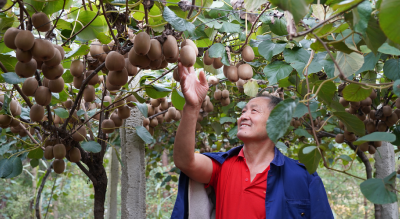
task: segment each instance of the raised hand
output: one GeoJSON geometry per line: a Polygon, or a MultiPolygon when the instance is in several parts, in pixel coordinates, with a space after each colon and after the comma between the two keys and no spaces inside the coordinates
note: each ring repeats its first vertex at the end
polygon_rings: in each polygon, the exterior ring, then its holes
{"type": "Polygon", "coordinates": [[[197,79],[197,77],[193,67],[187,68],[189,67],[184,67],[179,61],[178,66],[178,70],[180,78],[180,82],[182,89],[182,91],[186,101],[186,106],[194,107],[199,109],[201,106],[204,100],[207,93],[209,87],[204,73],[202,70],[199,75],[199,79],[197,79]]]}

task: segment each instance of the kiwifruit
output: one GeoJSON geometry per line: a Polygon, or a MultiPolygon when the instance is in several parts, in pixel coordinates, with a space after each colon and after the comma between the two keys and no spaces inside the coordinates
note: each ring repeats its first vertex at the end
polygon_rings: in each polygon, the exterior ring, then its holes
{"type": "Polygon", "coordinates": [[[154,119],[151,119],[149,126],[154,128],[155,127],[158,125],[158,121],[157,118],[152,118],[154,119]]]}
{"type": "Polygon", "coordinates": [[[73,141],[74,140],[78,142],[84,141],[86,138],[87,132],[85,126],[83,126],[81,127],[74,132],[76,133],[72,134],[73,141]]]}
{"type": "Polygon", "coordinates": [[[166,59],[165,61],[165,58],[163,58],[160,67],[159,65],[159,69],[163,69],[167,67],[168,67],[168,63],[166,59]]]}
{"type": "Polygon", "coordinates": [[[124,56],[115,51],[111,51],[107,56],[105,62],[105,67],[110,71],[121,71],[125,66],[125,60],[124,56]]]}
{"type": "Polygon", "coordinates": [[[200,122],[202,121],[204,117],[203,117],[201,113],[199,113],[198,116],[197,121],[200,122]]]}
{"type": "Polygon", "coordinates": [[[377,128],[379,132],[386,132],[387,126],[385,122],[381,121],[378,123],[378,124],[377,128]]]}
{"type": "Polygon", "coordinates": [[[179,51],[178,51],[175,57],[171,58],[165,58],[165,60],[169,63],[174,63],[178,61],[179,57],[179,51]]]}
{"type": "Polygon", "coordinates": [[[250,62],[253,61],[255,56],[254,53],[253,49],[249,46],[245,46],[243,49],[241,54],[244,61],[245,60],[246,62],[250,62]]]}
{"type": "Polygon", "coordinates": [[[83,81],[84,79],[83,73],[82,75],[78,77],[74,76],[73,79],[73,85],[76,89],[80,89],[83,81]]]}
{"type": "Polygon", "coordinates": [[[367,97],[367,98],[361,101],[360,104],[362,106],[370,106],[372,103],[372,99],[369,97],[367,97]]]}
{"type": "Polygon", "coordinates": [[[83,63],[79,60],[75,60],[71,62],[70,71],[71,75],[75,76],[73,77],[78,77],[82,75],[84,68],[84,67],[83,63]]]}
{"type": "Polygon", "coordinates": [[[370,118],[374,120],[376,120],[377,119],[375,113],[377,112],[375,110],[371,110],[369,114],[370,118]]]}
{"type": "Polygon", "coordinates": [[[167,38],[163,44],[163,54],[166,60],[167,59],[171,59],[177,56],[178,52],[179,54],[177,42],[175,38],[171,35],[168,35],[167,38]]]}
{"type": "Polygon", "coordinates": [[[20,31],[23,31],[20,29],[18,29],[14,27],[10,27],[12,28],[6,29],[8,30],[4,33],[3,40],[6,46],[11,49],[17,49],[17,46],[15,44],[15,39],[17,35],[20,31]]]}
{"type": "Polygon", "coordinates": [[[90,55],[95,59],[101,60],[106,58],[107,55],[103,49],[103,48],[99,42],[97,41],[93,41],[90,46],[90,55]],[[103,56],[104,55],[106,56],[103,56]]]}
{"type": "Polygon", "coordinates": [[[54,49],[54,54],[53,58],[52,58],[49,60],[48,61],[44,61],[44,63],[46,66],[53,67],[59,65],[60,65],[60,64],[62,60],[62,58],[59,50],[55,48],[54,49]]]}
{"type": "Polygon", "coordinates": [[[159,41],[155,39],[151,39],[150,42],[150,48],[147,54],[148,58],[152,61],[157,60],[162,58],[162,47],[159,41]]]}
{"type": "Polygon", "coordinates": [[[51,92],[49,88],[43,86],[39,86],[36,91],[35,94],[35,99],[37,104],[44,106],[46,106],[50,104],[52,95],[51,96],[51,92]]]}
{"type": "Polygon", "coordinates": [[[27,78],[24,82],[22,86],[22,92],[27,96],[34,96],[36,90],[38,86],[38,83],[36,79],[32,77],[33,78],[27,78]]]}
{"type": "Polygon", "coordinates": [[[212,112],[214,108],[213,104],[209,101],[207,101],[207,103],[204,108],[204,111],[207,112],[212,112]]]}
{"type": "Polygon", "coordinates": [[[358,110],[360,107],[360,102],[359,101],[357,102],[350,102],[350,107],[356,110],[358,110]]]}
{"type": "Polygon", "coordinates": [[[180,53],[180,62],[181,62],[183,66],[187,67],[191,67],[195,64],[196,60],[196,54],[194,50],[191,46],[188,45],[181,48],[180,53]]]}
{"type": "Polygon", "coordinates": [[[38,61],[47,61],[53,58],[55,54],[54,46],[53,45],[50,41],[42,39],[35,39],[35,41],[34,45],[31,50],[33,57],[34,58],[38,61]]]}
{"type": "Polygon", "coordinates": [[[369,114],[371,110],[371,107],[369,106],[364,106],[361,108],[362,112],[364,112],[365,114],[369,114]]]}
{"type": "Polygon", "coordinates": [[[175,119],[176,115],[176,111],[177,111],[175,107],[170,107],[165,115],[165,120],[168,122],[175,119]]]}
{"type": "Polygon", "coordinates": [[[95,99],[96,98],[95,93],[95,88],[91,85],[87,85],[84,90],[83,95],[85,102],[93,102],[95,99]]]}
{"type": "Polygon", "coordinates": [[[8,126],[11,122],[12,118],[10,116],[6,115],[0,115],[0,125],[4,126],[8,126]]]}
{"type": "Polygon", "coordinates": [[[366,119],[366,115],[364,114],[359,115],[361,114],[357,114],[356,116],[362,121],[364,121],[366,119]]]}
{"type": "Polygon", "coordinates": [[[220,100],[222,97],[222,91],[218,89],[216,89],[214,93],[214,99],[216,100],[220,100]]]}
{"type": "Polygon", "coordinates": [[[16,35],[15,40],[15,46],[19,49],[23,51],[27,51],[31,49],[33,47],[35,38],[34,39],[34,35],[31,32],[31,31],[26,30],[22,30],[16,35]]]}
{"type": "Polygon", "coordinates": [[[69,99],[68,99],[63,103],[65,104],[63,104],[65,108],[70,109],[71,108],[73,104],[73,100],[69,99]]]}
{"type": "Polygon", "coordinates": [[[127,106],[122,106],[118,108],[118,116],[120,119],[124,119],[129,118],[131,111],[130,113],[130,108],[127,106]]]}
{"type": "Polygon", "coordinates": [[[384,116],[386,116],[386,117],[391,115],[392,114],[392,110],[390,106],[388,105],[384,106],[383,105],[382,111],[384,116]]]}
{"type": "Polygon", "coordinates": [[[400,109],[395,109],[393,113],[395,113],[398,117],[399,119],[400,117],[400,109]]]}
{"type": "Polygon", "coordinates": [[[204,54],[203,59],[203,63],[206,65],[212,65],[214,61],[214,58],[210,58],[208,54],[208,49],[204,54]]]}
{"type": "Polygon", "coordinates": [[[225,89],[223,90],[221,95],[223,99],[228,98],[229,98],[229,91],[225,89]]]}
{"type": "Polygon", "coordinates": [[[145,127],[149,125],[150,124],[150,120],[148,118],[144,118],[146,119],[143,119],[143,126],[145,127]]]}
{"type": "Polygon", "coordinates": [[[148,67],[150,64],[150,60],[147,56],[143,55],[140,55],[136,54],[134,50],[132,48],[129,52],[128,58],[131,64],[135,66],[139,67],[143,69],[148,67]]]}
{"type": "Polygon", "coordinates": [[[369,97],[372,99],[374,99],[378,96],[377,95],[374,89],[372,89],[372,91],[369,97]]]}
{"type": "Polygon", "coordinates": [[[53,163],[53,168],[54,172],[58,174],[62,174],[64,172],[65,168],[65,163],[63,159],[55,159],[53,163]]]}
{"type": "Polygon", "coordinates": [[[110,71],[108,74],[107,82],[108,80],[109,82],[109,83],[115,86],[122,86],[126,84],[128,80],[128,73],[126,69],[124,67],[122,71],[110,71]]]}
{"type": "Polygon", "coordinates": [[[137,67],[131,64],[128,58],[123,59],[125,60],[125,68],[126,68],[128,72],[128,76],[135,76],[138,72],[138,71],[137,67]]]}
{"type": "Polygon", "coordinates": [[[19,104],[18,101],[14,100],[11,100],[10,102],[10,106],[9,111],[10,109],[11,115],[15,116],[13,117],[18,116],[19,116],[18,114],[17,116],[19,104]]]}
{"type": "Polygon", "coordinates": [[[103,103],[103,108],[108,106],[111,105],[112,101],[112,98],[109,96],[104,96],[103,103]],[[108,105],[105,103],[108,102],[108,105]]]}
{"type": "Polygon", "coordinates": [[[148,116],[150,116],[154,115],[155,111],[154,108],[151,104],[147,104],[148,110],[148,116]]]}
{"type": "Polygon", "coordinates": [[[358,146],[360,150],[364,152],[368,151],[369,146],[368,142],[365,142],[363,143],[358,146]]]}
{"type": "Polygon", "coordinates": [[[34,75],[37,69],[37,64],[35,59],[31,59],[30,61],[25,63],[19,62],[16,63],[15,67],[15,71],[17,75],[24,78],[31,77],[34,75]]]}
{"type": "Polygon", "coordinates": [[[123,120],[116,114],[118,113],[113,113],[110,117],[111,121],[112,119],[115,125],[115,127],[119,127],[122,126],[123,122],[123,120]]]}
{"type": "Polygon", "coordinates": [[[115,91],[120,89],[122,87],[120,86],[112,85],[109,81],[111,80],[108,80],[108,77],[106,81],[106,86],[107,90],[111,92],[111,91],[115,91]]]}
{"type": "Polygon", "coordinates": [[[60,53],[61,57],[62,61],[63,60],[65,56],[65,52],[62,46],[54,44],[54,48],[58,49],[60,53]]]}
{"type": "Polygon", "coordinates": [[[57,78],[59,79],[51,80],[50,79],[49,84],[48,86],[51,92],[58,93],[62,92],[64,89],[64,79],[61,77],[57,78]]]}
{"type": "Polygon", "coordinates": [[[382,141],[376,141],[373,143],[375,147],[381,147],[382,143],[382,141]]]}
{"type": "Polygon", "coordinates": [[[337,134],[335,138],[335,141],[338,143],[343,143],[344,141],[344,135],[342,134],[337,134]]]}
{"type": "Polygon", "coordinates": [[[228,68],[226,70],[226,76],[229,81],[233,82],[237,82],[239,80],[239,76],[237,70],[238,69],[234,66],[228,66],[228,68]]]}
{"type": "Polygon", "coordinates": [[[133,44],[133,48],[137,54],[141,55],[145,55],[149,52],[151,43],[150,42],[150,36],[145,32],[140,32],[135,36],[133,44]]]}
{"type": "Polygon", "coordinates": [[[181,112],[178,110],[176,110],[175,115],[174,121],[175,119],[175,121],[179,121],[181,118],[181,112]]]}
{"type": "Polygon", "coordinates": [[[370,145],[369,144],[368,152],[371,154],[375,154],[376,152],[376,151],[375,147],[374,147],[370,145]]]}
{"type": "Polygon", "coordinates": [[[224,65],[221,61],[222,58],[220,57],[218,58],[214,58],[214,60],[212,64],[215,69],[219,69],[220,68],[224,65]]]}
{"type": "Polygon", "coordinates": [[[392,113],[387,119],[387,122],[386,122],[388,125],[390,127],[397,123],[398,119],[399,119],[396,113],[392,113]]]}
{"type": "Polygon", "coordinates": [[[355,134],[347,131],[345,131],[344,134],[344,138],[348,141],[352,142],[356,140],[356,138],[355,134]]]}
{"type": "Polygon", "coordinates": [[[225,98],[221,99],[221,104],[222,106],[226,106],[230,104],[230,98],[228,97],[229,98],[225,98]]]}
{"type": "Polygon", "coordinates": [[[128,106],[133,107],[136,105],[131,102],[138,102],[134,95],[131,95],[126,98],[126,102],[128,106]]]}
{"type": "Polygon", "coordinates": [[[115,126],[114,122],[110,119],[106,119],[102,122],[101,126],[103,133],[112,133],[114,131],[115,127],[115,126]]]}
{"type": "Polygon", "coordinates": [[[79,162],[81,158],[81,154],[79,149],[76,147],[72,148],[69,152],[69,158],[70,162],[74,162],[75,163],[79,162]]]}
{"type": "Polygon", "coordinates": [[[252,67],[248,64],[243,64],[239,66],[238,71],[238,75],[240,79],[244,80],[248,80],[252,78],[253,76],[253,71],[252,67]]]}
{"type": "Polygon", "coordinates": [[[50,160],[54,158],[53,151],[53,146],[48,146],[45,148],[44,155],[45,159],[50,160]]]}
{"type": "Polygon", "coordinates": [[[163,111],[168,109],[169,107],[168,102],[166,101],[162,101],[160,104],[160,110],[162,110],[163,111]]]}
{"type": "Polygon", "coordinates": [[[186,47],[184,46],[188,46],[187,45],[192,47],[196,54],[197,57],[198,55],[198,49],[196,45],[193,41],[189,39],[184,39],[186,40],[183,40],[181,44],[181,48],[186,47]]]}
{"type": "Polygon", "coordinates": [[[116,48],[114,48],[115,46],[114,40],[112,41],[108,44],[103,44],[103,46],[102,46],[104,51],[107,53],[108,53],[116,48]]]}
{"type": "Polygon", "coordinates": [[[178,68],[175,68],[173,72],[173,77],[175,81],[180,82],[180,77],[178,68]]]}
{"type": "Polygon", "coordinates": [[[339,102],[342,106],[346,107],[349,106],[349,101],[346,100],[342,97],[340,97],[339,102]]]}
{"type": "Polygon", "coordinates": [[[236,83],[236,85],[239,91],[242,92],[244,91],[244,87],[243,87],[246,82],[240,78],[239,79],[236,83]]]}
{"type": "Polygon", "coordinates": [[[150,101],[151,105],[155,108],[159,106],[160,104],[160,103],[159,99],[151,99],[150,101]]]}
{"type": "Polygon", "coordinates": [[[17,49],[16,52],[16,57],[19,62],[26,63],[30,61],[31,61],[32,57],[32,55],[30,51],[23,51],[19,49],[17,49]]]}
{"type": "Polygon", "coordinates": [[[382,121],[387,121],[387,118],[389,117],[383,116],[379,119],[382,121]]]}
{"type": "Polygon", "coordinates": [[[44,115],[44,107],[38,104],[35,104],[31,107],[30,112],[30,120],[34,122],[39,122],[43,119],[44,115]]]}
{"type": "Polygon", "coordinates": [[[43,86],[48,87],[48,86],[50,80],[45,77],[43,77],[42,84],[43,86]]]}
{"type": "Polygon", "coordinates": [[[19,121],[16,119],[12,118],[11,123],[10,121],[10,126],[13,127],[20,127],[20,123],[21,125],[20,121],[19,121]]]}
{"type": "Polygon", "coordinates": [[[37,30],[41,32],[46,32],[50,30],[51,24],[52,23],[49,18],[45,13],[41,12],[35,12],[31,17],[32,23],[33,25],[36,29],[37,30]]]}
{"type": "Polygon", "coordinates": [[[208,79],[208,83],[213,85],[217,85],[219,83],[219,79],[217,77],[213,76],[209,76],[208,79]]]}
{"type": "Polygon", "coordinates": [[[11,123],[10,125],[10,131],[15,134],[18,134],[19,133],[21,129],[19,125],[17,126],[11,126],[11,123]]]}
{"type": "Polygon", "coordinates": [[[56,144],[53,148],[53,154],[56,159],[63,159],[66,155],[66,148],[64,144],[56,144]]]}
{"type": "Polygon", "coordinates": [[[44,76],[50,80],[54,80],[62,76],[64,69],[61,64],[51,67],[52,66],[47,66],[45,62],[42,66],[42,72],[44,76]]]}
{"type": "Polygon", "coordinates": [[[366,129],[368,133],[372,133],[375,132],[376,128],[374,122],[372,121],[368,121],[365,126],[366,129]]]}

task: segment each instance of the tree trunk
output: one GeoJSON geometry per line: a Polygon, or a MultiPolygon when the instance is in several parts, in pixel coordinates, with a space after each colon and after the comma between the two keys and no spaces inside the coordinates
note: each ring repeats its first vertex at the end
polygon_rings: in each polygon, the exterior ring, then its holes
{"type": "Polygon", "coordinates": [[[97,219],[103,219],[104,217],[104,213],[105,209],[104,206],[106,197],[107,185],[107,177],[106,172],[103,165],[103,158],[102,153],[98,153],[96,154],[92,154],[89,156],[93,156],[93,163],[88,163],[89,171],[90,174],[96,179],[96,183],[93,183],[94,189],[94,218],[97,219]]]}
{"type": "MultiPolygon", "coordinates": [[[[169,165],[168,155],[168,151],[169,150],[165,149],[164,148],[163,153],[161,158],[163,167],[165,167],[169,165]]],[[[163,198],[167,198],[170,194],[168,190],[165,189],[163,192],[163,198]]],[[[166,183],[169,184],[169,183],[170,182],[166,183]]]]}
{"type": "Polygon", "coordinates": [[[118,193],[117,192],[119,180],[119,172],[120,174],[119,168],[119,164],[120,166],[117,156],[117,152],[112,148],[110,148],[111,152],[111,162],[109,178],[109,188],[107,197],[108,201],[107,216],[106,218],[111,219],[117,218],[117,210],[118,212],[117,203],[117,197],[118,193]]]}
{"type": "MultiPolygon", "coordinates": [[[[395,165],[395,159],[394,146],[388,142],[382,142],[382,146],[377,148],[377,152],[374,154],[375,162],[376,174],[376,178],[384,178],[395,171],[396,170],[395,165]]],[[[380,211],[379,213],[382,219],[398,219],[399,217],[398,206],[396,201],[395,203],[380,205],[380,211]]]]}

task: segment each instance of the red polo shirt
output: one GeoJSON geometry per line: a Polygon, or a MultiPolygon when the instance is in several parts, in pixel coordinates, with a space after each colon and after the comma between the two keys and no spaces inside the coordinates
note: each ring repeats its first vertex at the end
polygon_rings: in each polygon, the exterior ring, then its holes
{"type": "Polygon", "coordinates": [[[213,172],[209,183],[205,187],[211,186],[214,188],[216,195],[216,219],[241,219],[245,218],[254,219],[266,219],[265,204],[265,199],[267,183],[267,177],[270,167],[268,166],[262,173],[258,173],[255,178],[251,182],[250,172],[242,149],[237,156],[234,156],[227,159],[222,165],[213,160],[213,172]]]}

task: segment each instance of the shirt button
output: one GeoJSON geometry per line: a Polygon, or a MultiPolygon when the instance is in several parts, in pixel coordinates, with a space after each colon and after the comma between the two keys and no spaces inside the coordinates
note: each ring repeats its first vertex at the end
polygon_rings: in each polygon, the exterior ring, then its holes
{"type": "Polygon", "coordinates": [[[245,180],[247,183],[248,179],[248,178],[246,178],[245,180]]]}

